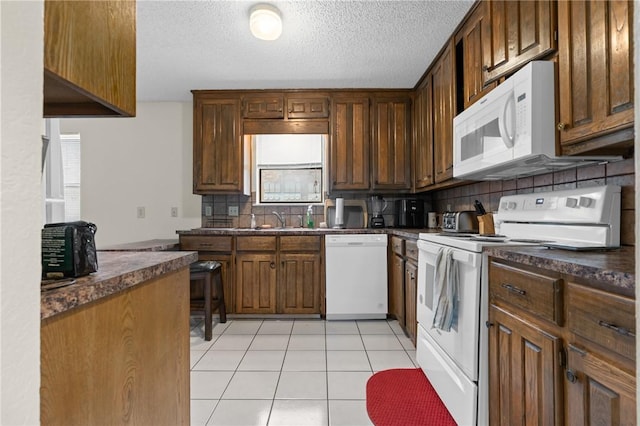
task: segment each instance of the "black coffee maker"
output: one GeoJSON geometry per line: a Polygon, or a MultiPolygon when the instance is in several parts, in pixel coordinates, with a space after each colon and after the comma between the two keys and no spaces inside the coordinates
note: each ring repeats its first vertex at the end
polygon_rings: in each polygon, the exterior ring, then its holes
{"type": "Polygon", "coordinates": [[[395,201],[396,212],[398,220],[397,221],[397,226],[405,228],[424,228],[425,226],[424,201],[416,199],[401,199],[395,201]]]}
{"type": "Polygon", "coordinates": [[[380,196],[375,195],[371,197],[371,208],[372,214],[369,220],[369,228],[385,228],[385,223],[383,213],[387,206],[387,202],[380,196]]]}

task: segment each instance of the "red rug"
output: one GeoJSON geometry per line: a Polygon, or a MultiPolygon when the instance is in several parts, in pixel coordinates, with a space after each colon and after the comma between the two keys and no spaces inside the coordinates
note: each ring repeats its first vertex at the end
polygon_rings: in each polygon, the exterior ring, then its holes
{"type": "Polygon", "coordinates": [[[455,422],[420,368],[415,369],[394,369],[382,371],[375,374],[368,380],[366,388],[366,405],[369,417],[375,426],[456,426],[455,422]]]}

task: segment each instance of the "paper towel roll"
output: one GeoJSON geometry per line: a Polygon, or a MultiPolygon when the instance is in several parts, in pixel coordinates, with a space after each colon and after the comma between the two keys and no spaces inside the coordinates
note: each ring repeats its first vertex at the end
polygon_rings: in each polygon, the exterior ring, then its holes
{"type": "Polygon", "coordinates": [[[344,226],[344,199],[342,198],[336,198],[335,207],[335,218],[334,227],[339,228],[345,227],[344,226]]]}

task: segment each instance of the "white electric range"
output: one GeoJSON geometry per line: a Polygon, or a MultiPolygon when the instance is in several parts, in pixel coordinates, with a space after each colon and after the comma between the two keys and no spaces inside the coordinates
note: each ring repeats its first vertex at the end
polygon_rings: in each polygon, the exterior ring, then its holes
{"type": "Polygon", "coordinates": [[[419,254],[417,304],[418,331],[417,342],[417,361],[454,418],[459,425],[488,425],[488,332],[485,324],[488,320],[488,257],[482,250],[490,246],[543,245],[550,247],[577,250],[611,249],[620,246],[620,187],[611,185],[590,188],[580,188],[562,191],[503,196],[500,201],[498,212],[494,216],[496,234],[490,236],[450,233],[420,233],[418,242],[419,254]],[[437,302],[435,273],[438,256],[449,249],[458,278],[458,286],[452,327],[448,332],[433,326],[437,302]]]}

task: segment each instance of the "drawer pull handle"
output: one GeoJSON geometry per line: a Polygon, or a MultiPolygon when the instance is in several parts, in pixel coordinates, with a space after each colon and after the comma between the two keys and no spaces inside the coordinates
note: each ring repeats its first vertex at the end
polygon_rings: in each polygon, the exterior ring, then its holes
{"type": "Polygon", "coordinates": [[[200,243],[200,246],[205,247],[209,247],[213,245],[212,243],[200,243]]]}
{"type": "Polygon", "coordinates": [[[602,320],[601,320],[597,323],[601,326],[614,331],[621,335],[635,338],[635,333],[632,331],[628,329],[623,327],[619,327],[614,324],[612,324],[602,320]]]}
{"type": "Polygon", "coordinates": [[[578,379],[576,374],[571,370],[567,370],[566,372],[566,376],[567,380],[571,383],[573,383],[577,382],[578,379]]]}
{"type": "Polygon", "coordinates": [[[509,291],[513,293],[515,293],[521,296],[525,296],[526,295],[526,291],[518,288],[510,284],[502,284],[502,287],[509,291]]]}

